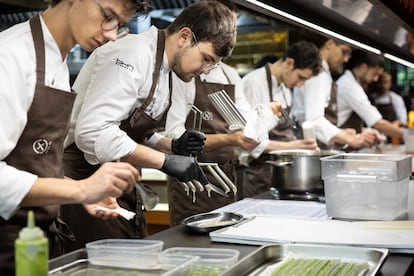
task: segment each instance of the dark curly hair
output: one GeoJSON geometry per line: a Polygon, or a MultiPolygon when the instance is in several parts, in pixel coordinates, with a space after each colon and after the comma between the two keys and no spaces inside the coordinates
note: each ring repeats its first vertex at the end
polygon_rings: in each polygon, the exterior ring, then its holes
{"type": "Polygon", "coordinates": [[[294,59],[294,69],[311,69],[314,75],[318,75],[322,67],[322,62],[320,56],[319,50],[314,43],[302,40],[291,45],[285,52],[281,60],[286,60],[286,58],[290,58],[294,59]]]}
{"type": "Polygon", "coordinates": [[[174,34],[185,27],[191,28],[198,42],[212,42],[216,56],[225,57],[230,55],[235,46],[237,33],[235,24],[234,24],[232,11],[218,1],[198,1],[184,9],[166,29],[168,35],[174,34]]]}

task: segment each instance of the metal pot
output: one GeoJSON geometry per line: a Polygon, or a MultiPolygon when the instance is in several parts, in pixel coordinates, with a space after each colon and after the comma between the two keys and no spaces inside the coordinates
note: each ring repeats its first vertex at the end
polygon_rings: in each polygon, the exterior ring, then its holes
{"type": "Polygon", "coordinates": [[[271,160],[267,161],[268,164],[272,165],[272,186],[277,189],[281,193],[310,193],[323,195],[324,191],[323,181],[321,178],[321,165],[320,158],[326,156],[342,153],[340,151],[332,150],[280,150],[270,152],[271,160]]]}

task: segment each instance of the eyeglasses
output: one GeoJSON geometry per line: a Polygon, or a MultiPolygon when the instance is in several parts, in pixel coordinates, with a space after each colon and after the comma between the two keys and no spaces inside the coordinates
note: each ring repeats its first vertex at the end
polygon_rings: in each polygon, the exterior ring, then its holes
{"type": "Polygon", "coordinates": [[[119,39],[126,36],[129,32],[129,28],[124,24],[120,24],[119,20],[116,16],[109,14],[108,13],[102,6],[99,2],[100,1],[96,0],[96,2],[98,5],[100,9],[101,13],[104,18],[104,19],[101,24],[101,29],[105,31],[111,31],[115,29],[117,29],[117,39],[119,39]]]}
{"type": "Polygon", "coordinates": [[[202,55],[202,65],[200,69],[201,71],[204,70],[211,70],[220,67],[220,66],[219,62],[216,63],[213,58],[206,54],[202,52],[199,46],[198,41],[194,33],[193,31],[192,34],[196,45],[199,50],[201,55],[202,55]]]}
{"type": "Polygon", "coordinates": [[[351,58],[352,54],[352,51],[350,49],[341,47],[340,48],[342,52],[342,54],[344,58],[349,58],[347,59],[351,58]]]}

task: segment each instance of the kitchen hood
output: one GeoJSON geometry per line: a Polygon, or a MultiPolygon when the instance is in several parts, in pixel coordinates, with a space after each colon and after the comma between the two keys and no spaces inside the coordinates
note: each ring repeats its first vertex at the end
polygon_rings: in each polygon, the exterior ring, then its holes
{"type": "Polygon", "coordinates": [[[234,0],[234,2],[247,9],[263,15],[324,34],[342,39],[357,47],[379,54],[382,53],[385,57],[403,64],[410,67],[414,67],[414,56],[402,47],[406,41],[405,36],[408,31],[414,33],[414,1],[410,0],[296,0],[262,0],[258,1],[254,0],[234,0]]]}
{"type": "Polygon", "coordinates": [[[45,0],[0,0],[0,14],[13,13],[28,11],[39,10],[43,10],[47,8],[49,4],[47,3],[51,1],[45,0]]]}
{"type": "MultiPolygon", "coordinates": [[[[414,56],[402,47],[406,41],[405,36],[408,31],[414,33],[414,0],[287,0],[233,0],[241,12],[239,19],[239,33],[264,28],[271,29],[284,27],[273,22],[282,22],[295,26],[342,39],[357,47],[377,53],[382,53],[385,57],[407,66],[414,67],[414,56]],[[246,20],[242,20],[245,12],[254,15],[249,17],[244,16],[246,20]]],[[[31,16],[31,12],[46,9],[50,0],[0,0],[0,24],[11,25],[13,20],[22,21],[31,16]]],[[[162,28],[173,20],[180,10],[197,0],[151,0],[153,8],[151,15],[153,23],[159,23],[162,28]]]]}

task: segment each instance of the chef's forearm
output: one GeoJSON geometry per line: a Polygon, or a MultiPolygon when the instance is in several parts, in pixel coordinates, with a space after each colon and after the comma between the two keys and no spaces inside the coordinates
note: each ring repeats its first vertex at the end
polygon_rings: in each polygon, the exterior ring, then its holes
{"type": "Polygon", "coordinates": [[[37,206],[62,204],[73,203],[81,203],[84,199],[85,195],[82,191],[80,183],[77,181],[66,178],[62,179],[52,178],[38,178],[35,182],[30,190],[23,199],[19,206],[23,207],[28,206],[37,206]]]}
{"type": "Polygon", "coordinates": [[[164,162],[165,158],[165,154],[159,151],[153,149],[144,145],[138,144],[132,153],[121,158],[121,161],[127,162],[135,167],[140,168],[149,168],[160,169],[164,162]]]}

